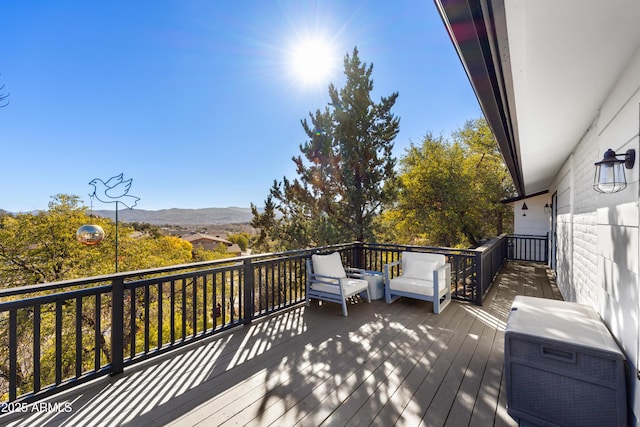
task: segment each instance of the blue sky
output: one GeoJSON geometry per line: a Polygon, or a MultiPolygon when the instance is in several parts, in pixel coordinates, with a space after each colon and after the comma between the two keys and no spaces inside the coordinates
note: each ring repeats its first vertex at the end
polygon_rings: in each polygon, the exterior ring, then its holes
{"type": "MultiPolygon", "coordinates": [[[[0,83],[10,95],[10,104],[0,111],[0,208],[15,212],[46,208],[53,194],[78,194],[88,207],[92,178],[106,179],[121,173],[134,180],[129,194],[139,197],[139,209],[192,208],[262,205],[275,178],[296,177],[292,158],[306,138],[299,121],[328,104],[328,82],[343,87],[342,60],[357,45],[361,60],[374,64],[374,99],[400,92],[393,112],[401,118],[399,134],[395,141],[395,155],[401,157],[411,142],[418,143],[427,132],[447,135],[482,113],[433,2],[427,0],[369,1],[164,0],[91,2],[81,1],[8,1],[3,4],[0,33],[0,83]],[[329,74],[315,80],[305,79],[296,71],[294,54],[306,39],[321,40],[332,56],[315,65],[329,74]]],[[[115,206],[94,201],[94,209],[111,209],[115,206]]]]}

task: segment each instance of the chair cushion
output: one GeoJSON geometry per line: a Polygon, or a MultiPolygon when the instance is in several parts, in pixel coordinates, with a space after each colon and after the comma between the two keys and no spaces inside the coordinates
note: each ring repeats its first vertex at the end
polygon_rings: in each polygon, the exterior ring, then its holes
{"type": "Polygon", "coordinates": [[[340,282],[344,290],[345,295],[349,296],[363,291],[368,288],[368,281],[361,279],[345,278],[341,278],[340,282]]]}
{"type": "Polygon", "coordinates": [[[438,267],[446,263],[446,259],[445,255],[439,254],[430,253],[410,252],[402,252],[401,258],[402,260],[402,270],[405,271],[406,269],[406,263],[409,261],[421,261],[436,262],[438,267]]]}
{"type": "Polygon", "coordinates": [[[433,280],[418,280],[418,279],[400,276],[393,279],[389,281],[389,289],[394,290],[408,292],[428,296],[433,296],[433,280]]]}
{"type": "Polygon", "coordinates": [[[410,259],[405,262],[405,268],[402,272],[402,276],[407,278],[411,278],[423,280],[428,280],[432,279],[433,275],[433,271],[438,268],[438,263],[431,261],[421,261],[414,259],[410,259]]]}
{"type": "Polygon", "coordinates": [[[318,255],[316,254],[312,255],[313,271],[314,274],[333,277],[342,278],[347,276],[342,264],[339,252],[335,252],[328,255],[318,255]]]}
{"type": "Polygon", "coordinates": [[[311,285],[311,289],[322,292],[336,294],[340,295],[340,289],[337,283],[334,285],[328,283],[318,282],[312,282],[311,285]]]}
{"type": "MultiPolygon", "coordinates": [[[[341,278],[340,283],[346,296],[349,296],[367,289],[369,283],[365,280],[348,278],[341,278]]],[[[340,294],[339,286],[326,283],[313,282],[311,285],[311,288],[317,291],[325,292],[329,293],[340,294]]]]}

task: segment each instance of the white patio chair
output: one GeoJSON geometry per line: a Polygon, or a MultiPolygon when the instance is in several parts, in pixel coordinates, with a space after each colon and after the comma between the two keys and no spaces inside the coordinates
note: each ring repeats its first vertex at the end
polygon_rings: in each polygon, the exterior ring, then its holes
{"type": "Polygon", "coordinates": [[[447,263],[444,255],[428,253],[408,252],[403,252],[400,260],[384,265],[385,291],[386,302],[390,304],[401,297],[405,297],[429,301],[433,302],[433,312],[439,314],[451,302],[451,265],[447,263]],[[392,272],[391,268],[401,264],[401,275],[392,278],[392,272]]]}
{"type": "Polygon", "coordinates": [[[306,301],[308,307],[311,299],[333,302],[341,304],[344,317],[348,316],[346,300],[359,294],[365,291],[369,304],[371,300],[368,287],[368,283],[364,277],[364,269],[346,268],[343,267],[339,253],[335,252],[328,255],[322,255],[314,254],[311,258],[306,260],[307,268],[306,301]]]}

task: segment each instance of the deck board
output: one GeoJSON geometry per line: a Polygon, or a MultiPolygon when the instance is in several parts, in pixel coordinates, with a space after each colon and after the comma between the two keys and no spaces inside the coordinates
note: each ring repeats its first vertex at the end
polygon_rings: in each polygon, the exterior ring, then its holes
{"type": "Polygon", "coordinates": [[[506,394],[503,373],[504,330],[513,298],[518,294],[550,298],[560,298],[549,271],[537,264],[509,262],[499,273],[482,307],[453,301],[441,315],[433,315],[431,303],[402,298],[390,306],[381,300],[368,303],[359,301],[349,306],[349,318],[342,317],[340,305],[328,303],[301,306],[128,368],[123,375],[104,378],[47,399],[51,403],[71,402],[72,412],[12,414],[0,417],[0,425],[31,426],[54,425],[141,425],[206,426],[219,425],[282,426],[301,425],[356,426],[375,425],[394,426],[516,426],[506,411],[506,394]]]}
{"type": "Polygon", "coordinates": [[[464,370],[464,374],[459,387],[456,391],[456,396],[444,425],[454,427],[468,425],[472,416],[478,398],[482,399],[481,390],[481,384],[485,374],[495,336],[495,329],[483,323],[481,333],[478,335],[473,354],[466,370],[464,370]]]}
{"type": "MultiPolygon", "coordinates": [[[[440,315],[436,321],[433,328],[429,332],[428,346],[424,350],[410,371],[402,379],[401,384],[381,409],[375,418],[376,424],[392,426],[396,424],[401,415],[414,398],[415,390],[418,390],[421,385],[432,371],[436,360],[440,357],[455,333],[455,322],[461,320],[463,314],[458,304],[453,304],[447,309],[452,311],[445,316],[440,315]]],[[[375,402],[375,396],[370,399],[375,402]]]]}

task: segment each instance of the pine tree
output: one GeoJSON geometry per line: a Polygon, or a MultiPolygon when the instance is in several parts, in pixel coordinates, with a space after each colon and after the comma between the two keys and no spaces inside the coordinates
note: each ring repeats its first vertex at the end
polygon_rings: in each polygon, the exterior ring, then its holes
{"type": "Polygon", "coordinates": [[[373,82],[372,77],[373,66],[360,61],[356,47],[351,56],[347,54],[344,60],[345,86],[339,90],[331,83],[329,87],[330,102],[323,111],[319,110],[300,121],[309,140],[300,145],[301,155],[293,157],[299,177],[291,181],[285,177],[282,182],[275,182],[270,192],[268,202],[275,202],[282,216],[280,232],[269,231],[271,235],[277,235],[286,240],[285,247],[290,248],[329,244],[354,240],[367,241],[373,237],[373,220],[380,213],[383,206],[393,201],[396,175],[394,169],[396,161],[392,154],[393,142],[399,131],[399,119],[392,114],[391,110],[398,96],[396,92],[377,103],[372,100],[373,82]]]}

